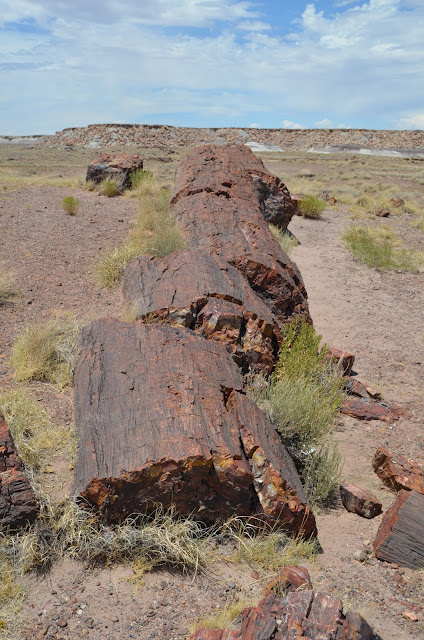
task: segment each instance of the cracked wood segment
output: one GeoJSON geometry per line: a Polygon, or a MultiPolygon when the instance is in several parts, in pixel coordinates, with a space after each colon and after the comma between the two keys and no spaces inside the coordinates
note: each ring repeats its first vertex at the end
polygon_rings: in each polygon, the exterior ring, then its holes
{"type": "Polygon", "coordinates": [[[419,569],[424,568],[424,495],[412,491],[400,490],[393,504],[384,515],[374,541],[374,549],[376,557],[382,560],[413,569],[419,569]]]}
{"type": "MultiPolygon", "coordinates": [[[[75,490],[111,522],[118,521],[131,513],[153,509],[158,502],[167,507],[174,504],[179,513],[196,517],[209,524],[235,514],[246,515],[262,513],[261,502],[255,491],[254,474],[242,447],[241,432],[247,428],[239,423],[237,415],[227,404],[232,393],[241,394],[243,382],[241,373],[224,347],[216,342],[206,340],[190,331],[157,324],[146,325],[141,322],[126,323],[111,319],[101,319],[85,328],[82,333],[81,354],[75,373],[75,420],[80,442],[75,474],[75,490]]],[[[284,469],[287,454],[282,444],[274,440],[275,433],[266,416],[258,411],[252,414],[252,433],[265,431],[257,445],[264,447],[270,430],[269,441],[277,447],[276,451],[264,453],[270,461],[281,456],[280,469],[284,469]]],[[[267,518],[287,526],[292,529],[294,516],[286,511],[276,515],[271,510],[267,518]]],[[[294,484],[292,496],[299,487],[298,502],[304,504],[299,478],[290,476],[285,480],[288,486],[294,484]]],[[[305,503],[302,509],[309,513],[305,503]]]]}
{"type": "Polygon", "coordinates": [[[24,465],[16,450],[10,430],[0,414],[0,530],[9,527],[13,529],[23,526],[34,521],[39,513],[39,507],[30,483],[24,471],[24,465]]]}
{"type": "Polygon", "coordinates": [[[398,491],[402,489],[413,490],[424,495],[424,464],[407,458],[384,447],[379,447],[374,455],[373,462],[373,468],[378,477],[391,489],[398,491]]]}
{"type": "Polygon", "coordinates": [[[242,613],[242,620],[240,628],[236,630],[224,629],[219,630],[199,629],[192,635],[192,640],[286,640],[290,639],[319,640],[378,640],[378,636],[364,619],[358,614],[350,613],[344,614],[342,608],[342,602],[338,599],[320,592],[316,593],[309,591],[291,592],[284,598],[272,593],[262,600],[258,606],[245,609],[242,613]]]}
{"type": "Polygon", "coordinates": [[[252,289],[247,281],[239,271],[218,257],[203,251],[179,251],[163,258],[139,257],[126,268],[123,281],[123,295],[126,306],[138,318],[144,318],[155,322],[190,328],[204,337],[223,343],[245,373],[250,369],[271,373],[277,356],[281,324],[269,308],[252,289]]]}
{"type": "Polygon", "coordinates": [[[255,184],[243,167],[243,155],[250,159],[251,151],[242,147],[215,147],[211,145],[197,148],[186,156],[177,170],[175,187],[171,201],[173,205],[173,214],[185,232],[189,250],[203,250],[217,254],[244,274],[253,289],[278,318],[279,322],[289,322],[297,315],[309,320],[306,291],[299,270],[283,251],[272,235],[265,220],[255,184]]]}

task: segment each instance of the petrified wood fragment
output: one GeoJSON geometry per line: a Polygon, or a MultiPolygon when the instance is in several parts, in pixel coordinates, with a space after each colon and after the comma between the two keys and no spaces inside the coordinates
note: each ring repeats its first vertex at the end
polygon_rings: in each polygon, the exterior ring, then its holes
{"type": "Polygon", "coordinates": [[[210,145],[196,148],[185,157],[177,170],[175,186],[171,200],[174,215],[185,232],[189,250],[205,250],[209,253],[215,253],[242,272],[254,290],[270,308],[282,323],[290,321],[297,315],[309,321],[309,315],[305,289],[300,273],[295,265],[283,251],[272,235],[265,220],[264,211],[257,185],[248,166],[254,156],[247,147],[219,147],[210,145]]]}
{"type": "Polygon", "coordinates": [[[342,502],[347,511],[351,512],[369,519],[373,518],[382,512],[382,504],[373,494],[354,485],[348,482],[343,482],[340,486],[340,493],[342,502]]]}
{"type": "Polygon", "coordinates": [[[297,566],[286,566],[280,571],[276,577],[263,588],[263,593],[266,597],[271,591],[280,595],[284,595],[289,591],[312,590],[312,585],[310,575],[308,571],[305,567],[297,566]]]}
{"type": "Polygon", "coordinates": [[[348,397],[343,403],[340,409],[341,413],[360,419],[367,420],[381,420],[390,423],[407,414],[403,410],[388,403],[371,397],[348,397]]]}
{"type": "Polygon", "coordinates": [[[219,630],[205,629],[199,629],[192,635],[192,640],[295,640],[378,640],[378,636],[374,634],[370,626],[359,614],[351,613],[344,614],[342,601],[322,593],[315,593],[311,591],[301,591],[291,592],[284,598],[272,593],[262,600],[257,607],[245,609],[242,613],[241,627],[237,629],[223,629],[219,630]]]}
{"type": "Polygon", "coordinates": [[[131,173],[139,169],[143,169],[143,161],[138,154],[128,154],[120,152],[113,154],[103,154],[92,161],[87,168],[86,181],[92,181],[97,184],[107,179],[112,180],[119,178],[120,183],[123,189],[131,187],[131,173]]]}
{"type": "Polygon", "coordinates": [[[123,283],[123,293],[126,306],[135,316],[152,322],[190,328],[204,337],[223,343],[244,372],[250,369],[270,373],[277,357],[281,324],[265,303],[255,293],[241,273],[220,258],[203,251],[180,251],[163,258],[152,259],[148,256],[143,256],[133,261],[125,271],[123,283]]]}
{"type": "Polygon", "coordinates": [[[376,557],[385,561],[414,569],[424,569],[424,495],[413,491],[400,490],[394,503],[384,515],[374,541],[374,549],[376,557]]]}
{"type": "Polygon", "coordinates": [[[402,489],[411,490],[424,494],[424,465],[401,455],[395,453],[384,447],[379,447],[374,455],[373,462],[373,469],[380,479],[391,489],[398,491],[402,489]]]}
{"type": "Polygon", "coordinates": [[[131,513],[154,509],[159,501],[165,508],[173,504],[178,512],[211,523],[234,515],[263,514],[263,518],[305,535],[316,534],[314,517],[309,507],[293,463],[267,418],[242,392],[243,377],[224,346],[196,335],[188,329],[183,330],[165,325],[121,322],[104,318],[83,329],[81,356],[75,372],[75,418],[80,440],[79,454],[75,472],[76,488],[80,496],[111,522],[119,521],[131,513]]]}
{"type": "Polygon", "coordinates": [[[33,491],[29,481],[24,472],[24,466],[21,459],[16,451],[12,436],[9,429],[2,416],[0,414],[0,530],[7,528],[15,529],[34,521],[38,514],[39,508],[33,491]]]}

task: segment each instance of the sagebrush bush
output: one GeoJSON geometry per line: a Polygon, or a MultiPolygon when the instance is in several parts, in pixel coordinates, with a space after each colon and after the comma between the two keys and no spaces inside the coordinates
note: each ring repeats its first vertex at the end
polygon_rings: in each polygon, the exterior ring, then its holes
{"type": "Polygon", "coordinates": [[[298,204],[298,209],[303,217],[313,219],[317,219],[321,217],[323,212],[326,207],[326,203],[319,198],[313,195],[303,195],[298,204]]]}
{"type": "Polygon", "coordinates": [[[73,371],[75,353],[80,327],[75,317],[70,314],[61,314],[44,323],[34,323],[27,326],[17,337],[12,347],[10,362],[14,370],[14,375],[17,381],[29,381],[34,380],[50,382],[57,385],[61,388],[71,383],[73,371]]]}
{"type": "Polygon", "coordinates": [[[169,189],[163,189],[152,177],[140,182],[137,188],[140,200],[139,211],[126,240],[122,246],[114,248],[100,260],[96,266],[96,279],[101,286],[110,287],[116,286],[120,281],[126,267],[135,257],[146,254],[156,257],[162,257],[185,247],[185,241],[184,236],[172,217],[169,208],[169,189]]]}
{"type": "Polygon", "coordinates": [[[423,256],[421,253],[398,246],[400,243],[393,229],[390,231],[386,224],[381,230],[377,227],[360,227],[354,225],[344,232],[342,237],[345,243],[355,258],[370,267],[407,271],[417,271],[420,265],[423,264],[423,256]]]}
{"type": "Polygon", "coordinates": [[[78,212],[80,205],[80,200],[77,198],[73,196],[67,196],[63,198],[62,202],[62,206],[64,210],[68,215],[73,216],[78,212]]]}

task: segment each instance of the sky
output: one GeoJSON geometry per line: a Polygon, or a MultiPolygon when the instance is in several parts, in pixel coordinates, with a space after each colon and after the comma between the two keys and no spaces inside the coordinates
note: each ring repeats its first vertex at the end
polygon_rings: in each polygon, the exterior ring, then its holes
{"type": "Polygon", "coordinates": [[[51,134],[64,128],[101,123],[169,124],[174,126],[215,127],[424,129],[424,0],[318,0],[309,3],[302,0],[11,0],[0,0],[0,135],[51,134]]]}

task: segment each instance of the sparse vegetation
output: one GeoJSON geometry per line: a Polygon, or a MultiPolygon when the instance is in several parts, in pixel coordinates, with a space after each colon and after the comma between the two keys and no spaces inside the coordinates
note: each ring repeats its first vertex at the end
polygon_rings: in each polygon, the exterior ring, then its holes
{"type": "Polygon", "coordinates": [[[11,277],[6,274],[2,273],[0,269],[0,306],[12,302],[14,298],[18,295],[18,291],[16,285],[14,281],[11,277]]]}
{"type": "Polygon", "coordinates": [[[393,229],[385,225],[381,228],[377,227],[367,227],[351,226],[343,235],[343,239],[350,251],[356,259],[370,267],[408,271],[417,271],[419,267],[423,262],[423,256],[418,252],[401,247],[396,234],[393,229]]]}
{"type": "Polygon", "coordinates": [[[31,476],[35,473],[42,471],[48,467],[54,455],[64,449],[69,457],[75,447],[73,431],[68,428],[54,426],[40,402],[35,399],[27,388],[22,387],[14,390],[0,390],[0,411],[9,427],[18,452],[31,476]]]}
{"type": "Polygon", "coordinates": [[[296,246],[299,244],[294,235],[287,231],[283,231],[274,225],[269,225],[272,234],[277,241],[284,252],[289,256],[294,246],[296,246]]]}
{"type": "Polygon", "coordinates": [[[77,319],[68,313],[64,315],[58,315],[51,320],[43,323],[28,325],[16,339],[12,349],[10,361],[14,371],[15,378],[19,381],[29,381],[34,380],[50,382],[62,388],[71,383],[74,363],[75,351],[80,328],[77,319]]]}
{"type": "Polygon", "coordinates": [[[304,195],[301,199],[298,204],[298,208],[300,212],[303,217],[313,219],[317,219],[321,217],[324,210],[325,210],[326,206],[325,202],[319,198],[313,195],[304,195]]]}
{"type": "Polygon", "coordinates": [[[99,191],[101,194],[107,197],[114,197],[120,195],[121,191],[118,186],[116,181],[111,179],[106,179],[100,184],[99,191]]]}
{"type": "Polygon", "coordinates": [[[215,629],[234,628],[238,621],[243,610],[249,607],[257,606],[259,600],[254,600],[252,597],[248,598],[245,594],[229,603],[222,608],[207,616],[199,620],[194,626],[193,631],[199,628],[215,629]]]}
{"type": "Polygon", "coordinates": [[[152,177],[140,181],[137,189],[140,199],[139,212],[124,244],[114,249],[104,256],[96,266],[96,274],[97,280],[101,286],[108,287],[116,286],[120,281],[126,267],[135,257],[146,254],[156,257],[161,257],[185,247],[185,241],[182,233],[171,216],[168,203],[169,197],[169,190],[161,188],[152,177]]]}
{"type": "Polygon", "coordinates": [[[80,200],[77,198],[73,196],[67,196],[63,198],[62,202],[62,206],[64,210],[68,215],[73,216],[78,212],[80,205],[80,200]]]}
{"type": "Polygon", "coordinates": [[[7,554],[0,550],[0,574],[1,578],[0,583],[0,636],[6,640],[11,640],[18,637],[20,621],[20,612],[22,608],[25,594],[23,588],[19,583],[7,554]]]}
{"type": "Polygon", "coordinates": [[[151,171],[143,169],[138,169],[130,174],[131,188],[133,190],[137,190],[143,182],[153,180],[153,174],[151,171]]]}
{"type": "Polygon", "coordinates": [[[310,499],[316,503],[324,502],[339,481],[340,469],[340,459],[336,451],[329,447],[326,438],[334,424],[334,420],[343,398],[343,382],[338,369],[328,357],[326,347],[319,349],[321,337],[315,333],[312,326],[303,323],[289,325],[281,345],[278,363],[272,376],[269,381],[261,376],[255,376],[251,381],[249,393],[254,400],[268,415],[294,458],[300,472],[310,499]]]}

